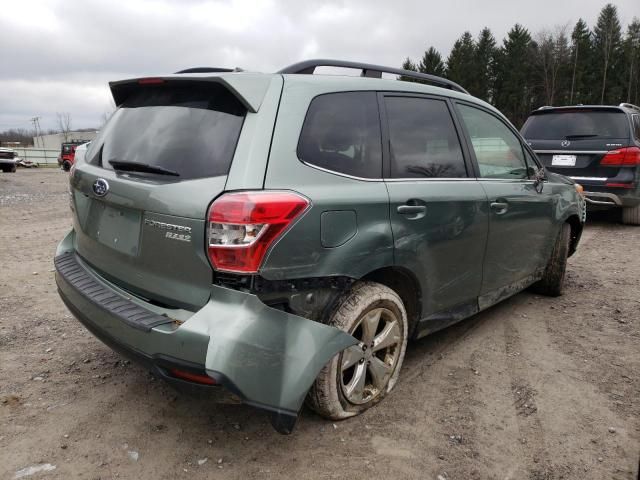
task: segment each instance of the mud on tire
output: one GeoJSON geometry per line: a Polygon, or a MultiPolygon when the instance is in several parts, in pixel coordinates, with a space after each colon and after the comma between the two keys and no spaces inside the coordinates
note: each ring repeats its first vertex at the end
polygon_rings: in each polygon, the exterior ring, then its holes
{"type": "Polygon", "coordinates": [[[558,296],[562,295],[568,255],[571,230],[570,224],[564,223],[562,227],[557,239],[552,253],[541,280],[536,283],[532,286],[532,290],[540,294],[550,296],[558,296]]]}
{"type": "Polygon", "coordinates": [[[327,324],[352,334],[360,340],[359,344],[336,355],[321,371],[308,394],[306,404],[323,417],[335,420],[347,418],[358,414],[378,403],[395,385],[399,375],[406,349],[408,333],[408,323],[406,310],[400,298],[392,289],[374,282],[363,281],[355,284],[339,301],[327,324]],[[365,393],[360,399],[348,387],[353,384],[358,373],[365,376],[365,393]],[[378,373],[372,374],[369,370],[385,369],[385,364],[389,369],[382,378],[378,373]],[[389,342],[392,337],[395,343],[386,349],[378,348],[389,342]],[[371,341],[369,341],[372,323],[376,323],[371,341]],[[352,361],[357,360],[353,367],[344,368],[352,361]],[[349,382],[350,371],[353,376],[349,382]],[[378,314],[379,321],[374,320],[378,314]],[[363,368],[367,371],[361,374],[363,368]]]}

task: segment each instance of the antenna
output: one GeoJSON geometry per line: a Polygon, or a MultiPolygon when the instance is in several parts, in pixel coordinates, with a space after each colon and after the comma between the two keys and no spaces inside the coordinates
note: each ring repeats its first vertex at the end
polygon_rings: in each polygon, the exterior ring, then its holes
{"type": "MultiPolygon", "coordinates": [[[[33,123],[36,136],[35,135],[36,142],[40,139],[41,147],[44,148],[44,142],[42,138],[41,137],[41,130],[39,122],[40,116],[35,116],[37,117],[33,117],[29,120],[33,123]]],[[[39,146],[36,144],[35,147],[39,146]]]]}

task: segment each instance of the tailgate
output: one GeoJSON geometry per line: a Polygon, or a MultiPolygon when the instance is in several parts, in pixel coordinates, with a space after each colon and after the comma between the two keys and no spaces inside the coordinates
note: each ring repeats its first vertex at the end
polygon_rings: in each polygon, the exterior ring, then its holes
{"type": "Polygon", "coordinates": [[[256,90],[265,93],[271,80],[250,76],[224,82],[219,79],[153,79],[131,80],[111,85],[118,108],[87,151],[84,161],[79,162],[71,178],[71,191],[77,253],[103,277],[117,286],[145,299],[163,306],[196,309],[208,302],[212,280],[212,270],[205,249],[206,216],[209,204],[227,188],[232,163],[238,163],[237,169],[252,172],[263,182],[265,158],[256,158],[252,170],[247,168],[246,151],[262,156],[262,150],[247,148],[257,136],[255,132],[258,113],[250,113],[261,105],[256,90]],[[247,101],[239,91],[244,85],[249,93],[247,101]]]}

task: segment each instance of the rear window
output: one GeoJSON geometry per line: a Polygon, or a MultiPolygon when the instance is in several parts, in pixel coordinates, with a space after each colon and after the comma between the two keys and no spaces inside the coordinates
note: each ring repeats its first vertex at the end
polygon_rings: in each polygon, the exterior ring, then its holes
{"type": "Polygon", "coordinates": [[[620,139],[629,137],[629,130],[626,115],[622,112],[586,110],[579,111],[554,112],[535,114],[530,117],[523,128],[522,133],[525,138],[536,140],[574,139],[589,138],[613,138],[620,139]]]}
{"type": "Polygon", "coordinates": [[[381,136],[376,94],[372,92],[341,92],[318,96],[310,104],[298,144],[298,157],[306,163],[335,172],[363,178],[382,178],[382,168],[381,136]]]}
{"type": "Polygon", "coordinates": [[[5,159],[12,159],[15,157],[15,153],[12,151],[0,151],[0,158],[5,159]]]}
{"type": "Polygon", "coordinates": [[[246,110],[236,97],[222,86],[214,83],[191,83],[142,86],[134,89],[113,115],[92,144],[87,155],[91,162],[100,164],[104,169],[113,169],[109,161],[132,162],[158,167],[178,173],[181,180],[226,175],[229,170],[243,122],[246,110]]]}

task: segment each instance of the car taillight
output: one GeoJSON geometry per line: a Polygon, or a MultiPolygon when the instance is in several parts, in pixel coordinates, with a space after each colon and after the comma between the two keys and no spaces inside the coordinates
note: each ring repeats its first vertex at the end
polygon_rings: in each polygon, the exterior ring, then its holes
{"type": "Polygon", "coordinates": [[[208,255],[214,269],[223,271],[241,273],[257,273],[268,249],[287,227],[309,207],[310,201],[298,194],[291,192],[267,191],[256,191],[254,192],[240,192],[224,194],[213,202],[208,211],[207,245],[208,255]]]}
{"type": "Polygon", "coordinates": [[[640,148],[636,147],[628,147],[626,148],[622,148],[610,151],[604,156],[600,162],[600,165],[611,166],[633,166],[640,165],[640,148]]]}

